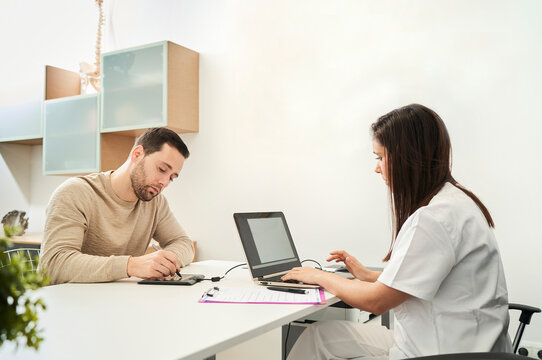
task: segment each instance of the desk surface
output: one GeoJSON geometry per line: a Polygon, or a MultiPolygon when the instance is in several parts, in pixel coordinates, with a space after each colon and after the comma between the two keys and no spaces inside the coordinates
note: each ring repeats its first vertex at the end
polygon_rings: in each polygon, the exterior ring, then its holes
{"type": "MultiPolygon", "coordinates": [[[[201,295],[213,285],[246,287],[254,285],[246,269],[242,267],[233,270],[219,283],[203,282],[190,286],[138,285],[136,278],[109,283],[87,284],[66,284],[44,287],[33,294],[43,299],[48,309],[39,315],[39,326],[43,331],[44,340],[38,352],[22,348],[14,352],[14,344],[6,343],[0,350],[0,358],[35,359],[120,359],[202,359],[297,319],[308,315],[340,300],[326,291],[326,305],[229,304],[197,303],[201,295]]],[[[201,273],[209,276],[222,276],[226,270],[239,263],[226,261],[202,261],[182,269],[183,273],[201,273]]]]}

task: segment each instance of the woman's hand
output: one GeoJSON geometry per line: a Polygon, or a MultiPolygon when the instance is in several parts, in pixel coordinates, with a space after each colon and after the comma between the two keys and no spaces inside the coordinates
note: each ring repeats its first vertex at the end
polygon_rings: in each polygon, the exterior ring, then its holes
{"type": "Polygon", "coordinates": [[[283,281],[290,280],[295,280],[300,281],[304,283],[311,284],[315,284],[322,285],[322,280],[326,275],[330,275],[332,274],[310,267],[296,267],[291,270],[285,275],[281,278],[283,281]]]}
{"type": "Polygon", "coordinates": [[[354,257],[345,251],[343,250],[339,250],[330,252],[330,256],[327,260],[328,262],[332,261],[339,262],[343,262],[350,273],[355,277],[360,280],[365,281],[374,282],[376,279],[372,271],[369,270],[365,267],[354,257]]]}

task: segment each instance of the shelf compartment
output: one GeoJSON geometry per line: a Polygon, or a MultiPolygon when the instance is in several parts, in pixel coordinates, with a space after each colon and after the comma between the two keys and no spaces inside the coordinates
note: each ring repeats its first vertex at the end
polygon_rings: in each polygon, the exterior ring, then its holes
{"type": "Polygon", "coordinates": [[[99,94],[91,94],[68,97],[45,101],[44,110],[44,135],[43,158],[43,169],[45,175],[76,174],[96,172],[100,170],[99,107],[99,94]]]}
{"type": "Polygon", "coordinates": [[[165,126],[178,133],[195,132],[199,131],[199,53],[168,41],[164,41],[151,44],[107,53],[103,55],[102,68],[103,80],[101,93],[102,99],[101,132],[121,132],[132,136],[136,136],[148,128],[165,126]]]}

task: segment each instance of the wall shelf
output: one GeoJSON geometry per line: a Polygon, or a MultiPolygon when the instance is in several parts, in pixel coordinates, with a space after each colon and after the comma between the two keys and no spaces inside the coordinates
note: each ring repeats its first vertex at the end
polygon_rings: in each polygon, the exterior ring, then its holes
{"type": "MultiPolygon", "coordinates": [[[[168,41],[161,42],[105,53],[102,57],[102,91],[96,94],[80,95],[80,74],[53,66],[45,66],[45,82],[43,100],[37,99],[33,107],[25,106],[15,112],[11,118],[21,117],[25,110],[34,112],[16,124],[6,121],[0,122],[0,142],[5,142],[34,145],[43,143],[43,167],[45,175],[72,175],[116,169],[125,161],[136,137],[151,127],[166,127],[178,133],[197,132],[199,128],[199,53],[168,41]]],[[[11,111],[3,107],[0,111],[11,111]]]]}
{"type": "Polygon", "coordinates": [[[102,132],[128,132],[124,134],[138,135],[138,130],[153,127],[165,126],[178,133],[197,132],[199,128],[198,123],[199,83],[198,79],[199,69],[199,53],[168,41],[163,41],[157,43],[111,52],[104,54],[102,63],[103,87],[101,92],[102,98],[102,132]]]}
{"type": "Polygon", "coordinates": [[[96,172],[100,170],[100,147],[99,120],[98,116],[99,110],[99,94],[79,95],[45,101],[44,112],[44,125],[43,168],[44,175],[73,174],[96,172]]]}

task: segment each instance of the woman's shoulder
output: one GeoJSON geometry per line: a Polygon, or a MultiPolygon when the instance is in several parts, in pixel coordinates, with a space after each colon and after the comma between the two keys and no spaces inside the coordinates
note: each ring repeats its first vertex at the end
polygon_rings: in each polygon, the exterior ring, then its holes
{"type": "Polygon", "coordinates": [[[472,211],[478,208],[476,203],[464,192],[459,188],[448,182],[447,182],[431,200],[428,205],[424,207],[426,211],[434,211],[438,213],[449,211],[461,211],[459,212],[472,211]]]}
{"type": "Polygon", "coordinates": [[[481,211],[473,200],[465,193],[460,189],[450,183],[446,183],[443,187],[426,206],[422,207],[416,211],[414,220],[418,223],[423,222],[437,223],[445,229],[450,234],[455,234],[466,226],[482,226],[487,227],[487,223],[481,211]]]}

